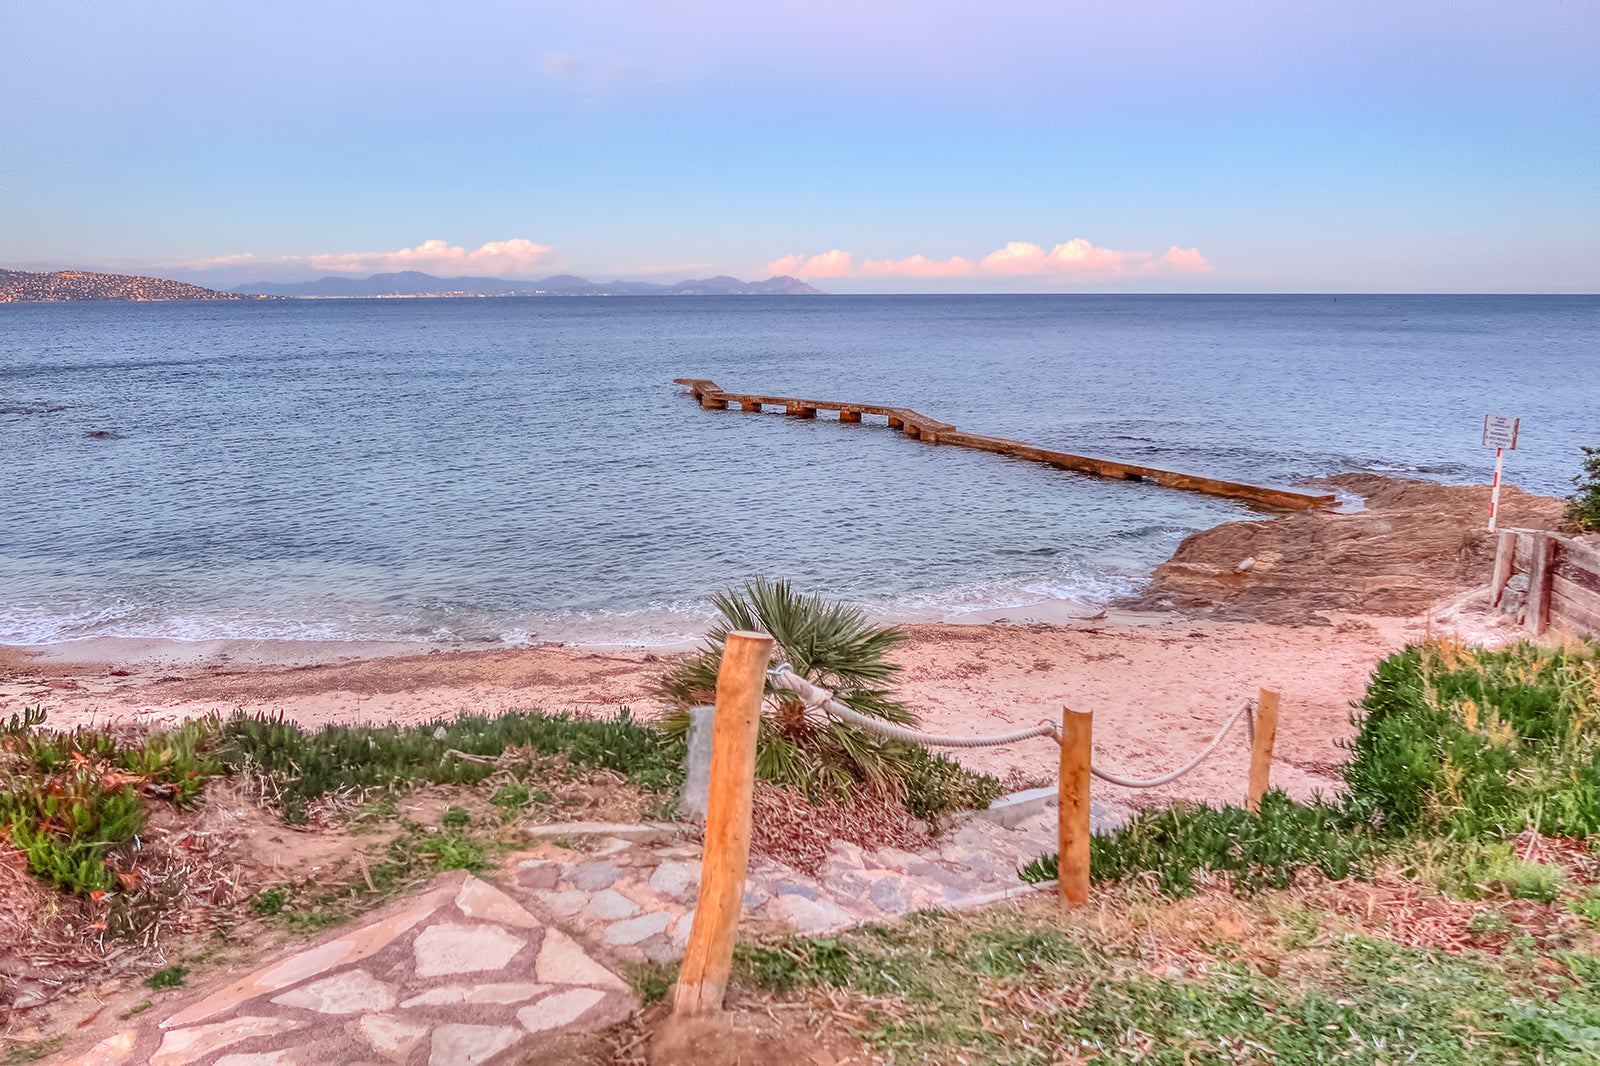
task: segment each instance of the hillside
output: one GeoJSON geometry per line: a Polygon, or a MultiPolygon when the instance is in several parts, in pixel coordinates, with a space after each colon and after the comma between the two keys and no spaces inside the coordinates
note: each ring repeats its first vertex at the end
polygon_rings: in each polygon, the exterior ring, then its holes
{"type": "Polygon", "coordinates": [[[109,274],[80,271],[36,272],[0,270],[0,302],[123,301],[236,300],[246,298],[238,294],[218,291],[173,280],[133,275],[109,274]]]}

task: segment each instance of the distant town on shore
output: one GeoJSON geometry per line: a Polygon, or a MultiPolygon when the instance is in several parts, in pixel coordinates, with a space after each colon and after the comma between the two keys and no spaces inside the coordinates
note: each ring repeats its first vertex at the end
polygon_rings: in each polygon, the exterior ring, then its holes
{"type": "Polygon", "coordinates": [[[0,270],[0,302],[239,300],[248,299],[360,299],[652,295],[821,295],[821,291],[796,278],[778,275],[762,281],[747,281],[725,276],[663,284],[619,281],[599,283],[571,275],[558,275],[536,281],[478,277],[443,278],[416,271],[379,274],[364,278],[328,277],[313,281],[285,283],[261,282],[221,291],[170,279],[79,271],[35,272],[0,270]]]}

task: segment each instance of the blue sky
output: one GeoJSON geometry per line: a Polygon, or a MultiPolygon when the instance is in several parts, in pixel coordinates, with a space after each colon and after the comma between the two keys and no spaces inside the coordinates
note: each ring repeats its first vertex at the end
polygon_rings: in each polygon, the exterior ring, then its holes
{"type": "Polygon", "coordinates": [[[828,291],[1600,291],[1600,5],[1593,3],[937,3],[382,3],[72,3],[8,0],[0,19],[0,267],[129,269],[217,284],[405,268],[534,278],[564,270],[599,279],[800,273],[828,291]]]}

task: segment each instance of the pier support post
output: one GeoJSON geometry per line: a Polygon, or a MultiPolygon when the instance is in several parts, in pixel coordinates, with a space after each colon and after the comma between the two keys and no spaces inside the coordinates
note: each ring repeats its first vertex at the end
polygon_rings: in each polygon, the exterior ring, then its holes
{"type": "Polygon", "coordinates": [[[743,400],[740,405],[742,410],[748,412],[761,412],[763,409],[763,403],[753,400],[743,400]]]}
{"type": "Polygon", "coordinates": [[[797,404],[791,404],[786,407],[786,414],[792,417],[807,419],[814,419],[816,416],[816,408],[797,404]]]}
{"type": "Polygon", "coordinates": [[[888,415],[887,420],[888,428],[893,429],[903,429],[904,423],[902,419],[894,415],[888,415]]]}
{"type": "Polygon", "coordinates": [[[1259,689],[1246,804],[1248,810],[1259,811],[1261,801],[1269,786],[1270,771],[1278,719],[1279,694],[1274,690],[1259,689]]]}
{"type": "Polygon", "coordinates": [[[1076,712],[1067,707],[1063,713],[1058,810],[1058,888],[1061,899],[1069,906],[1081,906],[1087,903],[1090,883],[1090,773],[1092,753],[1092,713],[1076,712]]]}
{"type": "Polygon", "coordinates": [[[862,419],[862,415],[860,411],[841,410],[839,416],[840,423],[861,423],[862,419]]]}
{"type": "Polygon", "coordinates": [[[685,1016],[720,1011],[728,982],[745,887],[752,824],[752,802],[757,739],[767,668],[775,640],[765,633],[734,631],[727,636],[718,677],[701,878],[698,903],[674,995],[674,1014],[685,1016]]]}
{"type": "Polygon", "coordinates": [[[715,409],[722,410],[727,408],[727,401],[718,395],[706,394],[701,397],[701,404],[704,409],[715,409]]]}

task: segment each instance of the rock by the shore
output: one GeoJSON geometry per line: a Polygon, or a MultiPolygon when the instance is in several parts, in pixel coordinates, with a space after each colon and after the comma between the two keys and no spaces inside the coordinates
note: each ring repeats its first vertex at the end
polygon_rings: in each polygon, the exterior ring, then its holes
{"type": "MultiPolygon", "coordinates": [[[[1185,538],[1171,559],[1157,569],[1149,586],[1127,605],[1142,609],[1177,609],[1196,616],[1290,624],[1326,624],[1325,610],[1398,616],[1420,613],[1442,598],[1489,581],[1496,540],[1486,529],[1490,491],[1489,486],[1455,486],[1367,474],[1344,474],[1320,483],[1363,496],[1367,510],[1351,514],[1296,512],[1269,520],[1228,523],[1185,538]]],[[[1499,526],[1555,530],[1563,519],[1564,501],[1533,495],[1509,485],[1502,489],[1499,526]]]]}

